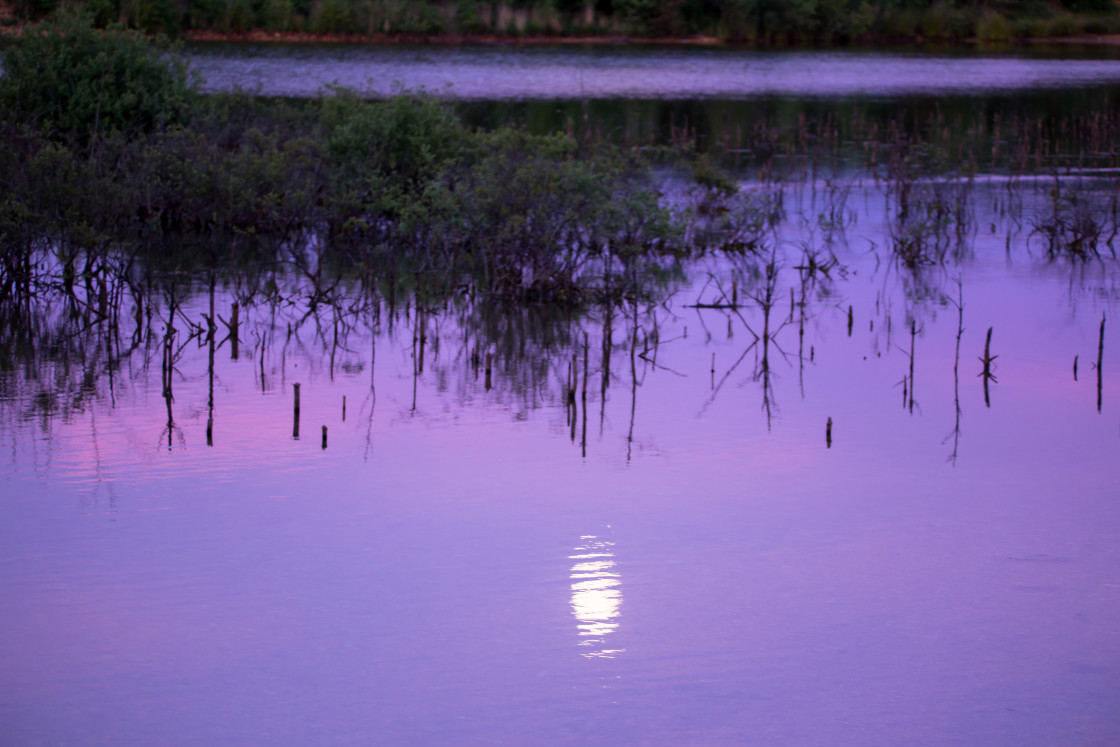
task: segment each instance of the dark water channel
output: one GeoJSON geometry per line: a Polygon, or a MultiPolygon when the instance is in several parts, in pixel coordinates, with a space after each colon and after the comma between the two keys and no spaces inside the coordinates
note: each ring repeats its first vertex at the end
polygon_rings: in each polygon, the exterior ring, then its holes
{"type": "Polygon", "coordinates": [[[1072,177],[1100,203],[1100,259],[1049,258],[1038,225],[1047,213],[1052,182],[980,174],[968,183],[969,215],[940,261],[911,270],[892,251],[900,231],[882,184],[870,178],[745,187],[783,191],[784,216],[761,253],[687,261],[648,297],[572,312],[495,305],[466,293],[426,300],[342,281],[325,296],[285,269],[215,277],[161,276],[141,303],[126,293],[115,326],[96,321],[97,287],[77,306],[61,297],[38,296],[4,323],[0,393],[0,742],[7,744],[890,744],[1111,745],[1120,736],[1120,280],[1107,238],[1112,176],[1072,177]]]}

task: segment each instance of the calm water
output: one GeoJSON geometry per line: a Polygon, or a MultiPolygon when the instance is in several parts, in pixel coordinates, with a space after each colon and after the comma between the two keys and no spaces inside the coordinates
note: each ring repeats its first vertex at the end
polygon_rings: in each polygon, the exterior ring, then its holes
{"type": "MultiPolygon", "coordinates": [[[[0,715],[6,743],[446,743],[1111,744],[1120,736],[1120,366],[1120,293],[1113,265],[1046,264],[1017,234],[1008,255],[1005,236],[976,231],[966,260],[914,277],[867,247],[883,240],[880,200],[872,190],[849,198],[860,217],[834,245],[848,270],[810,284],[802,307],[794,237],[811,201],[794,202],[784,234],[784,267],[770,287],[748,261],[700,263],[663,303],[557,319],[532,311],[508,314],[460,302],[426,312],[381,303],[354,313],[302,301],[270,303],[249,284],[215,289],[221,318],[241,299],[239,347],[195,338],[178,346],[169,395],[159,374],[166,298],[138,336],[127,323],[116,343],[99,333],[72,339],[46,336],[33,357],[0,377],[0,447],[2,451],[0,715]],[[587,401],[578,396],[574,422],[562,390],[573,352],[582,370],[584,334],[589,345],[587,401]],[[979,360],[990,327],[997,380],[984,389],[979,360]],[[692,308],[722,299],[734,281],[740,309],[692,308]],[[294,436],[293,388],[301,383],[299,437],[294,436]]],[[[178,328],[209,310],[206,286],[186,295],[178,328]]]]}
{"type": "Polygon", "coordinates": [[[1093,53],[1097,59],[1048,57],[1023,54],[900,53],[848,51],[776,52],[749,50],[646,47],[538,47],[472,46],[458,47],[347,45],[195,45],[189,48],[193,66],[210,90],[224,90],[237,86],[266,95],[302,97],[317,95],[326,85],[337,84],[375,95],[386,95],[399,88],[418,89],[468,100],[549,99],[745,99],[776,95],[799,98],[888,97],[903,95],[982,95],[1104,85],[1120,83],[1120,58],[1106,51],[1093,53]]]}
{"type": "Polygon", "coordinates": [[[977,180],[971,199],[977,215],[956,258],[915,275],[890,260],[882,194],[874,183],[851,185],[842,233],[821,219],[825,190],[790,188],[775,250],[780,269],[768,283],[763,261],[714,259],[689,264],[656,301],[573,315],[493,309],[462,298],[418,312],[405,298],[359,304],[355,290],[313,308],[297,281],[241,277],[217,283],[212,301],[224,321],[239,301],[239,341],[188,336],[212,303],[206,279],[168,278],[137,331],[128,300],[119,335],[85,324],[62,303],[39,298],[37,327],[6,331],[0,396],[0,744],[465,744],[1114,745],[1120,738],[1120,290],[1115,262],[1047,262],[1030,222],[1044,209],[1046,188],[1025,191],[1016,227],[999,218],[1003,181],[977,180]],[[802,282],[803,247],[834,250],[841,265],[802,282]],[[171,297],[181,305],[169,388],[160,373],[171,297]],[[580,380],[574,409],[563,394],[574,354],[580,380]],[[980,376],[988,328],[996,381],[980,376]],[[297,437],[293,410],[295,382],[302,393],[297,437]]]}

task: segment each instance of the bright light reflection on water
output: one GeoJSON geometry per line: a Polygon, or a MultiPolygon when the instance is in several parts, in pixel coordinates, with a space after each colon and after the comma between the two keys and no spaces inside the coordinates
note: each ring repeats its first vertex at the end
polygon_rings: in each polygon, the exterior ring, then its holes
{"type": "Polygon", "coordinates": [[[598,539],[595,535],[586,535],[581,538],[581,544],[569,558],[575,561],[571,569],[572,589],[571,605],[578,624],[580,640],[579,645],[588,649],[580,653],[589,658],[600,657],[610,658],[624,651],[608,647],[606,637],[618,629],[622,596],[620,575],[616,570],[612,542],[598,539]]]}

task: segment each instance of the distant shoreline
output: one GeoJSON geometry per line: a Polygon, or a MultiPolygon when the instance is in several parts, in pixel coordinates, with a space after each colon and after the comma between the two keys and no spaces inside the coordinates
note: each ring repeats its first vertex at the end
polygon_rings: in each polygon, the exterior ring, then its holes
{"type": "MultiPolygon", "coordinates": [[[[314,43],[345,43],[380,45],[425,44],[452,46],[545,46],[549,45],[642,46],[748,47],[763,49],[785,49],[815,46],[811,45],[763,45],[739,42],[729,42],[713,36],[698,35],[686,37],[650,37],[611,35],[589,35],[573,36],[551,35],[442,34],[430,35],[402,34],[316,34],[308,32],[278,32],[262,30],[243,32],[220,32],[208,30],[192,30],[181,33],[180,38],[194,42],[314,43]]],[[[919,47],[975,47],[982,43],[974,38],[954,42],[940,39],[889,39],[885,38],[847,45],[818,45],[819,49],[853,49],[911,45],[919,47]]],[[[1120,34],[1042,38],[1015,38],[1006,43],[1012,46],[1120,46],[1120,34]]]]}
{"type": "Polygon", "coordinates": [[[579,36],[539,35],[459,34],[452,33],[428,35],[410,34],[364,34],[338,33],[318,34],[307,32],[279,32],[260,30],[244,32],[220,32],[208,30],[190,30],[179,35],[185,40],[199,42],[262,42],[285,43],[356,43],[382,45],[411,44],[426,44],[456,46],[517,46],[572,45],[621,46],[632,45],[670,45],[714,47],[728,44],[716,37],[698,35],[690,37],[641,37],[614,35],[583,35],[579,36]]]}
{"type": "MultiPolygon", "coordinates": [[[[525,35],[447,33],[435,34],[408,34],[316,33],[300,31],[270,31],[262,29],[224,32],[202,29],[182,31],[176,38],[183,41],[209,43],[354,44],[386,46],[427,44],[435,46],[604,46],[671,46],[712,48],[727,47],[766,49],[871,49],[904,46],[919,48],[973,48],[979,46],[994,47],[1085,46],[1089,47],[1120,46],[1120,34],[1086,35],[1067,37],[1017,37],[1005,42],[982,42],[976,38],[953,40],[916,37],[908,38],[869,37],[859,42],[843,45],[785,44],[765,44],[726,41],[715,36],[697,35],[682,37],[652,37],[611,34],[566,36],[541,34],[525,35]]],[[[18,38],[30,27],[20,24],[0,26],[0,37],[18,38]]]]}

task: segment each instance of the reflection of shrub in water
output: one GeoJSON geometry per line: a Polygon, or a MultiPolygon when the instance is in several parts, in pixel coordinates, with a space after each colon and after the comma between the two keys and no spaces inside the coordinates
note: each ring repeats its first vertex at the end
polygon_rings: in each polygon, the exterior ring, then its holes
{"type": "Polygon", "coordinates": [[[919,182],[906,180],[895,186],[896,208],[890,219],[889,231],[892,253],[907,269],[916,270],[924,266],[942,264],[948,259],[960,259],[966,251],[975,228],[975,217],[971,202],[972,183],[967,180],[954,180],[919,182]]]}
{"type": "Polygon", "coordinates": [[[1113,259],[1117,256],[1111,242],[1116,230],[1102,243],[1107,211],[1096,205],[1091,192],[1063,188],[1057,182],[1050,192],[1047,210],[1030,221],[1033,227],[1032,235],[1038,235],[1044,240],[1047,258],[1051,260],[1062,258],[1077,260],[1101,259],[1100,245],[1104,243],[1109,246],[1113,259]]]}
{"type": "Polygon", "coordinates": [[[708,155],[700,155],[692,165],[692,185],[686,190],[685,199],[689,214],[688,244],[697,252],[715,250],[734,255],[760,254],[776,240],[775,229],[785,216],[782,191],[772,185],[759,189],[745,189],[713,163],[708,155]]]}

